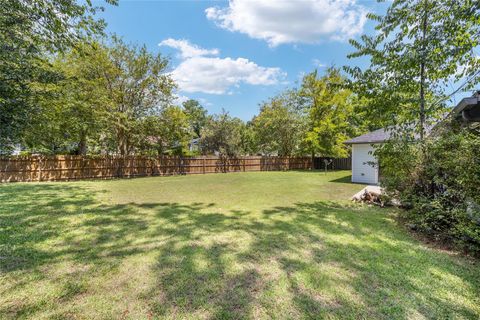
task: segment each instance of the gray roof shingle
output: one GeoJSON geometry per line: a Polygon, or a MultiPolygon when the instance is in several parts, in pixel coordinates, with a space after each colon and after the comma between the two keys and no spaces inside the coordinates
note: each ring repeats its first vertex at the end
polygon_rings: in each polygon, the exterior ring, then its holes
{"type": "Polygon", "coordinates": [[[355,144],[374,143],[380,143],[384,142],[390,138],[391,134],[391,133],[382,128],[351,139],[345,142],[347,144],[355,144]]]}

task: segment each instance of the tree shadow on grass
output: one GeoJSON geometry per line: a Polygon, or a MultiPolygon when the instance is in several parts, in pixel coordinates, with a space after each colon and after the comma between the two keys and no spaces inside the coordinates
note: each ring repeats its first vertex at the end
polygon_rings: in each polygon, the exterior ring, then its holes
{"type": "MultiPolygon", "coordinates": [[[[416,315],[429,318],[454,318],[460,316],[470,319],[478,318],[479,310],[471,304],[459,303],[464,297],[467,289],[470,298],[480,295],[480,277],[471,272],[479,262],[470,261],[474,265],[465,265],[462,259],[453,259],[444,254],[436,252],[420,244],[398,228],[394,219],[385,214],[381,209],[367,210],[363,207],[347,207],[327,202],[299,203],[292,209],[279,207],[263,212],[271,218],[294,214],[290,222],[298,230],[316,230],[315,234],[322,235],[319,240],[323,248],[311,248],[311,260],[302,260],[285,257],[281,259],[282,266],[287,274],[297,273],[314,275],[315,265],[330,265],[332,273],[343,271],[343,276],[336,278],[329,275],[322,281],[330,286],[348,287],[350,292],[356,294],[359,302],[350,305],[340,296],[333,299],[336,312],[345,316],[354,314],[358,317],[377,318],[410,318],[416,315]],[[455,282],[445,283],[450,278],[456,278],[455,282]]],[[[291,280],[292,289],[296,294],[296,303],[310,316],[321,314],[320,310],[330,309],[324,300],[317,297],[315,293],[309,295],[291,280]]]]}
{"type": "MultiPolygon", "coordinates": [[[[101,278],[102,273],[122,274],[125,260],[151,255],[153,259],[146,269],[150,276],[145,289],[132,298],[135,304],[147,305],[144,317],[233,319],[266,317],[271,318],[407,318],[417,315],[429,318],[452,317],[477,318],[480,311],[471,304],[472,295],[479,294],[480,280],[473,268],[462,261],[422,246],[398,228],[391,216],[380,210],[353,205],[342,205],[332,202],[299,203],[291,206],[270,208],[259,213],[239,210],[221,211],[215,203],[132,203],[119,205],[99,203],[98,192],[75,184],[49,184],[33,185],[19,184],[2,188],[0,196],[0,276],[14,280],[2,288],[2,294],[11,296],[10,303],[0,307],[0,318],[33,317],[49,307],[56,316],[70,316],[62,307],[92,293],[92,279],[101,278]],[[50,281],[59,287],[53,303],[42,299],[18,302],[23,291],[33,281],[50,281]],[[68,264],[67,270],[56,270],[61,263],[68,264]]],[[[119,304],[110,316],[121,317],[123,305],[119,304]]],[[[136,285],[126,278],[126,287],[136,285]]],[[[103,294],[101,287],[94,287],[103,294]]]]}
{"type": "Polygon", "coordinates": [[[100,254],[119,254],[128,244],[123,240],[126,236],[147,229],[146,222],[131,214],[133,209],[130,205],[104,205],[97,202],[98,193],[79,186],[62,184],[42,185],[29,185],[21,184],[6,187],[0,195],[0,210],[1,226],[4,239],[0,251],[1,262],[0,267],[0,272],[5,272],[26,269],[65,259],[92,261],[100,254]],[[108,248],[108,253],[106,253],[104,243],[108,248]]]}

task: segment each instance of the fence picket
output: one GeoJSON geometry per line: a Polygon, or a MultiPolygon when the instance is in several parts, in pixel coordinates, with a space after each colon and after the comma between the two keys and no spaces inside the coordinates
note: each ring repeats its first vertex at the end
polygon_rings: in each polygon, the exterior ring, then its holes
{"type": "MultiPolygon", "coordinates": [[[[234,157],[230,158],[205,156],[201,157],[155,157],[133,156],[126,157],[114,156],[89,157],[75,156],[52,156],[48,157],[36,156],[16,156],[0,158],[0,182],[50,181],[65,180],[92,179],[96,178],[103,179],[125,177],[150,176],[184,174],[198,174],[232,172],[267,171],[300,170],[309,170],[313,167],[319,169],[323,169],[323,158],[316,158],[313,164],[311,157],[268,157],[256,156],[234,157]]],[[[351,159],[334,159],[329,169],[351,169],[351,159]]]]}

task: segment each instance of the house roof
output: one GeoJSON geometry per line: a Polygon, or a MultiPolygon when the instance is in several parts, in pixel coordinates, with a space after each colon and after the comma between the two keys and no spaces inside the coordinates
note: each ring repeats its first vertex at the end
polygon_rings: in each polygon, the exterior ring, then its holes
{"type": "Polygon", "coordinates": [[[357,144],[376,143],[380,143],[384,142],[390,138],[391,133],[386,130],[387,129],[382,128],[351,139],[345,142],[347,144],[357,144]]]}
{"type": "MultiPolygon", "coordinates": [[[[461,100],[459,104],[448,114],[455,119],[461,119],[466,122],[480,122],[480,91],[477,91],[472,97],[468,97],[461,100]]],[[[367,144],[382,143],[390,139],[392,134],[390,130],[383,128],[365,134],[346,141],[345,144],[367,144]]],[[[437,126],[435,125],[431,126],[427,126],[425,129],[427,134],[433,130],[437,126]]]]}
{"type": "Polygon", "coordinates": [[[480,91],[477,91],[472,97],[468,97],[461,100],[459,104],[453,109],[451,113],[455,119],[461,119],[466,122],[476,122],[480,121],[480,91]]]}

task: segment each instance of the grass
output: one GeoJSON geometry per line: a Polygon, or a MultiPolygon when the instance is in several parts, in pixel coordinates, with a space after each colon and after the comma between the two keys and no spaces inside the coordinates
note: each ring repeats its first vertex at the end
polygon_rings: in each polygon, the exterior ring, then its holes
{"type": "Polygon", "coordinates": [[[148,178],[125,180],[0,185],[0,319],[7,319],[158,319],[323,319],[478,319],[480,315],[480,267],[477,261],[427,246],[414,239],[396,222],[394,210],[352,204],[347,199],[363,186],[348,183],[348,171],[325,174],[318,172],[270,172],[148,178]]]}

